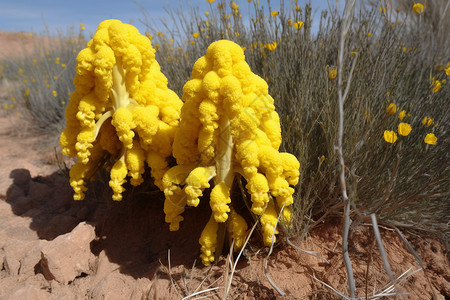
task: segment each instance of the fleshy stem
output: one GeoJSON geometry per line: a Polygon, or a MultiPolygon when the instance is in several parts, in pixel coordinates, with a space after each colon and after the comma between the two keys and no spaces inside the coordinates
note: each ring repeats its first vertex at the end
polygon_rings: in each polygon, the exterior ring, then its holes
{"type": "MultiPolygon", "coordinates": [[[[217,175],[215,178],[215,184],[217,185],[223,181],[231,190],[231,188],[233,182],[232,163],[233,139],[230,130],[230,122],[228,118],[224,114],[219,121],[219,132],[217,152],[218,159],[216,161],[216,165],[217,175]]],[[[217,245],[215,255],[215,261],[217,261],[221,254],[223,248],[225,236],[226,228],[225,223],[219,223],[217,235],[217,245]]]]}
{"type": "Polygon", "coordinates": [[[113,67],[112,74],[113,82],[113,86],[111,90],[112,96],[113,106],[113,110],[116,110],[121,107],[126,107],[130,102],[129,94],[126,89],[125,80],[125,70],[123,69],[122,60],[121,58],[116,58],[116,63],[113,67]]]}

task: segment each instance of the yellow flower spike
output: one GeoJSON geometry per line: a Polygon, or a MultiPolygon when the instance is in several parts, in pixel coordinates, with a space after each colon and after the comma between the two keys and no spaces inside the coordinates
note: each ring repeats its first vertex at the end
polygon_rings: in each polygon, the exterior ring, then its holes
{"type": "Polygon", "coordinates": [[[392,115],[396,113],[397,109],[397,107],[394,103],[390,103],[387,108],[386,111],[386,112],[388,115],[392,115]]]}
{"type": "Polygon", "coordinates": [[[201,234],[200,239],[199,237],[199,242],[201,246],[201,252],[202,252],[200,256],[202,260],[202,263],[206,266],[210,265],[210,263],[214,261],[214,254],[216,249],[217,243],[217,238],[218,224],[212,215],[209,220],[201,234]]]}
{"type": "Polygon", "coordinates": [[[246,222],[244,218],[237,213],[234,209],[231,209],[231,211],[227,229],[228,229],[230,241],[230,246],[231,244],[231,240],[234,240],[234,243],[233,250],[236,251],[240,250],[243,246],[247,235],[247,231],[248,227],[246,222]]]}
{"type": "Polygon", "coordinates": [[[202,195],[203,190],[210,187],[209,181],[216,175],[216,171],[214,165],[209,167],[198,167],[191,171],[189,175],[185,180],[186,184],[184,190],[187,196],[187,205],[195,207],[198,206],[200,199],[199,199],[202,195]]]}
{"type": "Polygon", "coordinates": [[[150,151],[147,156],[146,161],[148,165],[151,169],[151,174],[153,178],[155,178],[154,184],[161,190],[164,191],[164,187],[162,181],[163,176],[168,169],[169,169],[168,164],[164,156],[154,151],[150,151]]]}
{"type": "Polygon", "coordinates": [[[398,125],[398,133],[403,136],[405,136],[409,135],[412,129],[411,125],[407,123],[403,123],[403,122],[398,125]]]}
{"type": "Polygon", "coordinates": [[[163,174],[162,181],[163,190],[165,195],[164,209],[165,217],[165,221],[170,224],[169,230],[173,231],[177,231],[179,228],[179,224],[183,219],[182,214],[187,203],[187,198],[185,193],[180,187],[181,184],[183,184],[190,173],[195,167],[195,163],[190,163],[192,164],[178,165],[173,167],[168,170],[163,174]]]}
{"type": "Polygon", "coordinates": [[[389,143],[395,143],[395,142],[397,139],[397,134],[393,131],[386,131],[388,130],[384,131],[384,140],[389,143]]]}
{"type": "MultiPolygon", "coordinates": [[[[171,146],[178,123],[182,103],[175,93],[167,88],[167,79],[160,71],[150,40],[145,36],[140,34],[136,28],[117,20],[107,20],[100,23],[95,34],[87,44],[87,48],[80,51],[77,57],[76,74],[74,80],[76,91],[71,94],[66,110],[66,128],[60,137],[63,155],[78,156],[78,161],[74,168],[86,170],[82,172],[74,172],[73,186],[77,198],[81,198],[80,193],[75,190],[79,188],[79,183],[87,180],[86,174],[99,168],[91,162],[94,149],[98,149],[101,157],[108,156],[106,168],[111,168],[111,176],[110,185],[114,192],[113,200],[122,200],[123,185],[130,175],[131,184],[138,185],[143,181],[144,163],[149,153],[156,153],[162,160],[167,160],[171,154],[171,146]]],[[[154,181],[162,188],[162,179],[167,168],[151,173],[157,176],[154,181]]],[[[57,57],[56,62],[61,61],[57,57]]]]}
{"type": "Polygon", "coordinates": [[[401,119],[401,122],[404,118],[406,114],[406,112],[407,111],[403,110],[399,113],[398,117],[400,121],[401,119]]]}
{"type": "Polygon", "coordinates": [[[428,133],[425,138],[424,141],[426,144],[435,145],[436,145],[437,141],[437,137],[433,134],[435,133],[428,133]]]}
{"type": "Polygon", "coordinates": [[[109,185],[113,191],[114,192],[112,198],[113,200],[117,201],[121,201],[122,199],[122,194],[125,189],[123,185],[126,181],[125,179],[128,173],[127,166],[125,162],[124,156],[122,156],[113,166],[111,170],[109,185]]]}
{"type": "Polygon", "coordinates": [[[142,175],[144,171],[145,156],[144,151],[137,143],[133,143],[133,148],[125,152],[125,159],[126,165],[128,169],[128,175],[131,177],[130,182],[133,186],[139,186],[143,181],[142,175]]]}
{"type": "Polygon", "coordinates": [[[261,173],[256,173],[248,179],[246,187],[251,196],[252,205],[251,209],[254,214],[259,215],[263,213],[266,208],[269,198],[268,191],[269,193],[269,187],[267,178],[261,173]]]}
{"type": "Polygon", "coordinates": [[[223,182],[221,182],[213,188],[210,195],[210,204],[213,214],[215,221],[219,223],[224,223],[228,218],[228,212],[230,212],[230,209],[228,205],[231,201],[230,196],[230,187],[223,182]]]}
{"type": "Polygon", "coordinates": [[[275,243],[276,240],[276,234],[279,234],[278,230],[275,230],[275,227],[277,220],[278,215],[275,209],[274,201],[270,199],[268,204],[267,207],[264,212],[261,216],[260,220],[262,227],[263,241],[264,245],[269,246],[272,244],[272,235],[275,243]],[[275,231],[275,235],[273,234],[274,232],[275,231]]]}
{"type": "MultiPolygon", "coordinates": [[[[289,153],[280,153],[281,161],[282,159],[283,176],[289,183],[289,184],[294,186],[298,184],[300,174],[299,170],[300,168],[300,164],[297,158],[293,155],[289,153]]],[[[323,155],[322,155],[320,159],[322,163],[325,158],[323,155]]]]}
{"type": "Polygon", "coordinates": [[[336,67],[333,67],[329,68],[328,78],[331,80],[334,80],[337,76],[337,69],[336,67]]]}
{"type": "Polygon", "coordinates": [[[420,3],[415,3],[412,8],[413,12],[417,15],[421,14],[424,10],[424,5],[420,3]]]}
{"type": "MultiPolygon", "coordinates": [[[[268,93],[268,86],[265,80],[251,72],[241,47],[231,41],[221,40],[211,44],[204,55],[195,62],[190,80],[183,86],[183,104],[179,128],[175,135],[173,146],[173,155],[179,165],[168,170],[164,176],[167,180],[165,191],[166,201],[177,202],[171,198],[184,196],[195,204],[202,191],[207,185],[210,179],[214,179],[214,185],[209,201],[213,214],[207,228],[213,225],[215,235],[219,226],[229,226],[230,218],[229,212],[234,203],[230,198],[230,188],[237,173],[242,174],[247,181],[246,188],[251,195],[252,211],[260,215],[264,215],[270,195],[276,197],[279,204],[289,206],[293,201],[292,194],[294,190],[290,185],[298,183],[299,163],[293,155],[283,154],[278,151],[281,143],[281,130],[279,116],[275,111],[274,100],[268,93]],[[192,174],[178,177],[177,183],[170,179],[175,173],[188,171],[192,174]]],[[[218,237],[214,235],[214,247],[205,246],[205,238],[203,233],[200,242],[202,246],[202,259],[205,264],[210,264],[218,237]]],[[[185,207],[178,207],[176,213],[171,213],[169,220],[179,215],[185,207]]],[[[169,210],[165,209],[167,219],[169,210]]]]}

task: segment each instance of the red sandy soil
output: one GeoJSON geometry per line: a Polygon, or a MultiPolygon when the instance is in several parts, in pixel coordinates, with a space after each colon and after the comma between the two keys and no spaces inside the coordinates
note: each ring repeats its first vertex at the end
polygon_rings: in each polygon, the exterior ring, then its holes
{"type": "MultiPolygon", "coordinates": [[[[197,295],[215,299],[223,299],[226,274],[229,269],[226,252],[213,267],[203,267],[199,261],[198,237],[211,212],[206,201],[202,201],[199,207],[186,210],[181,228],[178,232],[170,232],[164,220],[162,194],[149,185],[133,189],[128,185],[128,196],[122,202],[113,202],[107,183],[107,174],[100,174],[98,182],[90,185],[85,201],[74,201],[66,173],[49,163],[49,156],[35,150],[33,146],[43,138],[18,134],[15,117],[3,115],[0,119],[0,144],[2,156],[0,170],[0,299],[179,299],[210,288],[217,288],[213,291],[197,295]],[[75,275],[49,273],[49,261],[46,253],[67,243],[79,228],[86,228],[86,238],[89,228],[96,234],[79,248],[66,248],[60,253],[53,254],[62,269],[75,258],[75,275]]],[[[232,281],[228,299],[341,299],[325,283],[347,295],[347,279],[341,251],[341,221],[330,219],[314,229],[307,238],[299,242],[292,238],[292,242],[304,249],[314,251],[329,263],[304,253],[283,242],[277,244],[268,260],[267,274],[285,295],[280,295],[269,282],[264,271],[264,261],[269,250],[262,246],[258,234],[254,234],[238,263],[232,281]]],[[[381,233],[392,270],[396,278],[408,270],[420,270],[401,282],[394,291],[405,294],[398,299],[450,299],[450,268],[446,249],[442,242],[427,237],[409,234],[405,234],[422,260],[426,269],[422,270],[414,257],[394,231],[381,228],[381,233]]],[[[389,282],[370,226],[360,225],[353,227],[350,239],[349,252],[354,268],[358,297],[369,297],[381,291],[389,282]]]]}
{"type": "Polygon", "coordinates": [[[48,48],[51,43],[52,39],[56,40],[55,38],[51,38],[43,36],[30,35],[30,33],[24,32],[6,32],[0,30],[0,60],[5,58],[18,57],[23,57],[29,55],[33,53],[33,48],[37,45],[44,45],[48,48]]]}

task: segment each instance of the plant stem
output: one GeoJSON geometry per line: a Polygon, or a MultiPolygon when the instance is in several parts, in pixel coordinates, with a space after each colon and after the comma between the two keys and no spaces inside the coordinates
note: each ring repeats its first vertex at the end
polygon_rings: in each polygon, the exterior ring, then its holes
{"type": "Polygon", "coordinates": [[[338,138],[336,150],[337,150],[340,167],[340,173],[339,177],[343,200],[345,204],[344,213],[344,224],[342,242],[342,247],[344,260],[347,272],[348,282],[349,286],[350,298],[354,298],[356,290],[352,267],[348,252],[348,242],[349,230],[351,222],[350,215],[350,202],[347,194],[345,176],[345,164],[343,156],[343,149],[344,119],[344,102],[348,93],[348,89],[351,79],[347,83],[347,88],[344,95],[342,91],[343,87],[343,80],[342,80],[344,64],[344,53],[345,37],[350,24],[351,13],[353,9],[355,1],[351,0],[350,1],[346,1],[342,23],[342,26],[338,56],[338,95],[339,117],[338,138]]]}

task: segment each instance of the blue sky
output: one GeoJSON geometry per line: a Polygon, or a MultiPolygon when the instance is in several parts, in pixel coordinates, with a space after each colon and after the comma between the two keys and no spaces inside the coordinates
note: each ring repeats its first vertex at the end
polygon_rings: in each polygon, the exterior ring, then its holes
{"type": "MultiPolygon", "coordinates": [[[[53,32],[60,29],[63,33],[73,24],[77,31],[80,23],[83,23],[88,32],[95,32],[97,25],[103,20],[112,18],[119,19],[124,22],[130,23],[137,27],[142,33],[145,32],[145,26],[140,22],[143,18],[143,14],[139,6],[143,6],[148,13],[148,17],[158,20],[168,15],[163,8],[168,7],[179,7],[181,1],[131,0],[114,1],[112,0],[80,0],[63,1],[47,0],[0,0],[0,30],[7,31],[22,31],[39,33],[45,30],[45,24],[48,24],[48,28],[53,32]]],[[[327,0],[312,0],[313,11],[315,11],[315,20],[319,19],[320,11],[328,8],[327,0]]],[[[182,1],[184,6],[190,2],[193,6],[198,6],[200,12],[209,10],[209,3],[205,0],[192,0],[188,1],[182,1]]],[[[243,16],[248,5],[247,0],[234,0],[243,9],[243,16]]],[[[272,0],[271,3],[274,9],[278,9],[280,1],[272,0]]],[[[300,7],[304,7],[305,0],[299,0],[300,7]]],[[[267,0],[260,0],[261,4],[265,5],[267,0]]],[[[284,3],[289,3],[289,0],[285,0],[284,3]]],[[[216,5],[218,1],[212,5],[216,5]]]]}

